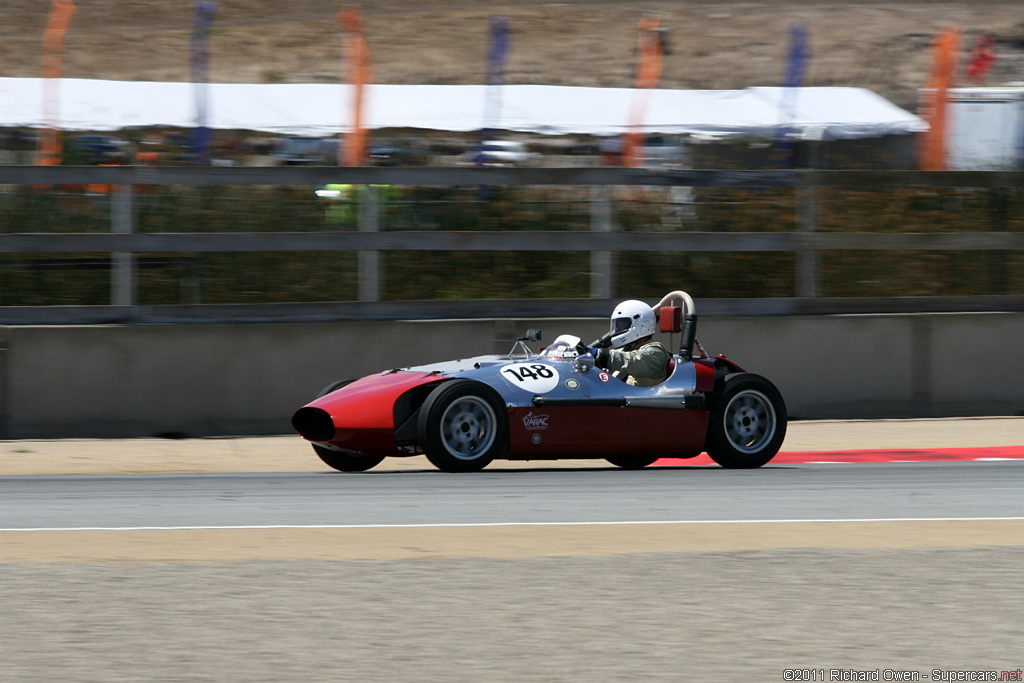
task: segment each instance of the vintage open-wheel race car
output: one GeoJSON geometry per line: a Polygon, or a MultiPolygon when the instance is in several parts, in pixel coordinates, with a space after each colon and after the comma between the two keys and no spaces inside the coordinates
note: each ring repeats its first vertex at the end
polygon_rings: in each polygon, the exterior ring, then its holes
{"type": "Polygon", "coordinates": [[[697,316],[692,298],[683,291],[673,291],[654,307],[660,333],[681,337],[678,349],[668,360],[665,380],[652,387],[632,386],[596,366],[591,349],[607,342],[608,335],[588,346],[572,335],[562,335],[537,354],[527,344],[541,339],[537,329],[517,341],[511,352],[388,370],[356,379],[339,380],[325,387],[316,399],[296,411],[291,424],[329,467],[346,472],[366,471],[388,458],[423,454],[439,469],[450,472],[479,471],[494,460],[545,460],[602,458],[621,468],[643,468],[662,458],[690,458],[706,451],[715,462],[726,468],[757,468],[771,461],[785,438],[788,417],[780,391],[766,378],[748,372],[723,355],[709,356],[696,338],[697,316]]]}

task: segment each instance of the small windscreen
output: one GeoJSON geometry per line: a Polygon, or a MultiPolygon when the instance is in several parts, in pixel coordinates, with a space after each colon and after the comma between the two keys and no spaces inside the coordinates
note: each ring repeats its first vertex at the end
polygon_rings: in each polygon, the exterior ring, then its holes
{"type": "Polygon", "coordinates": [[[541,355],[546,358],[555,360],[560,359],[572,359],[577,357],[578,353],[576,347],[581,342],[581,338],[571,335],[560,335],[556,340],[543,351],[541,355]]]}

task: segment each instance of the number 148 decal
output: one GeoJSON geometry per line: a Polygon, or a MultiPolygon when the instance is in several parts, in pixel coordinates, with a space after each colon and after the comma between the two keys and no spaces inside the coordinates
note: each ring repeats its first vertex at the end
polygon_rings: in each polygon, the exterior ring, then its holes
{"type": "Polygon", "coordinates": [[[510,382],[514,386],[533,393],[545,393],[550,391],[558,385],[558,372],[550,365],[539,363],[516,363],[503,368],[502,373],[510,382]]]}
{"type": "Polygon", "coordinates": [[[554,376],[554,372],[550,367],[540,364],[536,364],[528,366],[524,364],[513,366],[509,366],[502,371],[508,374],[520,382],[524,382],[528,379],[535,380],[539,378],[547,379],[554,376]]]}

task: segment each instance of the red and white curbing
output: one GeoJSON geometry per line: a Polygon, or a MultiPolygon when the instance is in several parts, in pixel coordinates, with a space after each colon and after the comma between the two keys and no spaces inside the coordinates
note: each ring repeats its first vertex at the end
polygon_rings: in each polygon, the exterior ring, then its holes
{"type": "MultiPolygon", "coordinates": [[[[901,463],[912,462],[974,461],[997,461],[1024,460],[1024,445],[1018,446],[968,448],[924,449],[884,449],[862,450],[779,452],[768,465],[809,464],[901,463]]],[[[706,453],[694,458],[686,459],[665,458],[657,461],[654,466],[693,466],[716,465],[706,453]]]]}

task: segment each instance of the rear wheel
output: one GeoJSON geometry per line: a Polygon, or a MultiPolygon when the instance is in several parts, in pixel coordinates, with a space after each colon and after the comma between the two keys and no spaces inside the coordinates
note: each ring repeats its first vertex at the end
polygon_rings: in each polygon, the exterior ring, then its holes
{"type": "Polygon", "coordinates": [[[657,456],[637,455],[621,455],[619,456],[607,457],[606,460],[613,465],[628,470],[635,470],[644,468],[655,462],[658,458],[657,456]]]}
{"type": "Polygon", "coordinates": [[[438,469],[449,472],[466,472],[477,471],[485,467],[496,457],[502,457],[507,453],[509,433],[507,415],[499,395],[488,386],[468,380],[453,380],[442,384],[429,395],[420,411],[418,426],[419,442],[426,456],[438,469]]]}
{"type": "Polygon", "coordinates": [[[763,466],[776,455],[785,437],[787,421],[786,409],[781,394],[771,382],[761,376],[748,373],[737,373],[724,376],[718,382],[709,421],[706,450],[714,461],[726,468],[755,468],[763,466]]]}

